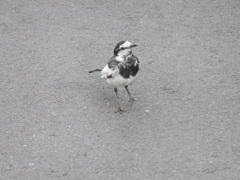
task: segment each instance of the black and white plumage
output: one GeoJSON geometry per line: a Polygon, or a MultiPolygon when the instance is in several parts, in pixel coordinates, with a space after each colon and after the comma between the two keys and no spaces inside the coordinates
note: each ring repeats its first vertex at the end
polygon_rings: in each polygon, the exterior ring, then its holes
{"type": "Polygon", "coordinates": [[[139,69],[139,61],[137,57],[133,55],[132,50],[132,48],[138,46],[133,44],[128,41],[121,41],[115,46],[114,51],[114,56],[111,57],[107,63],[107,65],[102,69],[96,69],[88,72],[91,73],[97,71],[101,71],[101,78],[106,80],[108,84],[109,84],[114,87],[114,90],[118,99],[118,112],[122,112],[123,111],[120,106],[118,95],[118,91],[117,87],[124,86],[129,96],[131,102],[135,101],[134,100],[134,99],[131,95],[128,89],[128,86],[132,84],[134,82],[138,75],[139,69]]]}

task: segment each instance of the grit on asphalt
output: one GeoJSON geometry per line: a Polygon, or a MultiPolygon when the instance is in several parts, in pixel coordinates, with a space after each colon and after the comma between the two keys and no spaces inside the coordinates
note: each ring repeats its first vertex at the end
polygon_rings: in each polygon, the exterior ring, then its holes
{"type": "Polygon", "coordinates": [[[184,0],[141,1],[133,0],[106,1],[102,0],[54,0],[50,1],[18,0],[1,0],[0,5],[0,175],[0,180],[60,180],[151,180],[178,179],[185,180],[218,180],[222,179],[235,180],[240,178],[240,0],[194,0],[190,1],[184,0]],[[141,62],[141,69],[138,79],[129,88],[136,101],[132,106],[128,101],[128,96],[124,88],[119,90],[120,102],[126,113],[116,115],[117,102],[113,89],[97,74],[88,74],[89,70],[103,67],[112,54],[115,44],[122,40],[127,40],[138,45],[134,52],[141,62]]]}

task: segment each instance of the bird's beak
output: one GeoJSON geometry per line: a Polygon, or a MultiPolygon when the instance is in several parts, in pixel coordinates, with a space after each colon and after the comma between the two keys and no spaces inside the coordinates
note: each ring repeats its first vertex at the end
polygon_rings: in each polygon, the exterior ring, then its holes
{"type": "Polygon", "coordinates": [[[133,48],[137,46],[138,45],[131,45],[130,48],[133,48]]]}

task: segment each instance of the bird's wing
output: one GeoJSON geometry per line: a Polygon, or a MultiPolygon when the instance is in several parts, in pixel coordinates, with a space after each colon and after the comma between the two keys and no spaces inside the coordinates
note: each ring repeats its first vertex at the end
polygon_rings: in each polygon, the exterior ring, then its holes
{"type": "Polygon", "coordinates": [[[110,78],[115,76],[119,73],[119,69],[118,65],[120,62],[116,60],[114,56],[112,57],[111,57],[107,64],[102,70],[101,74],[101,78],[110,78]]]}

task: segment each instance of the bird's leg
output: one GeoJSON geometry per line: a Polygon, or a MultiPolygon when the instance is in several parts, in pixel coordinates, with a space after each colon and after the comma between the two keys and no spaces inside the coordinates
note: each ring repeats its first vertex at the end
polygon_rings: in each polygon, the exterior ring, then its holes
{"type": "Polygon", "coordinates": [[[125,86],[125,88],[129,96],[129,100],[132,104],[135,100],[131,95],[128,89],[128,86],[125,86]]]}
{"type": "Polygon", "coordinates": [[[116,88],[114,88],[114,91],[117,97],[118,105],[117,113],[118,112],[120,112],[121,113],[125,111],[121,109],[119,101],[118,93],[118,89],[116,88]]]}

